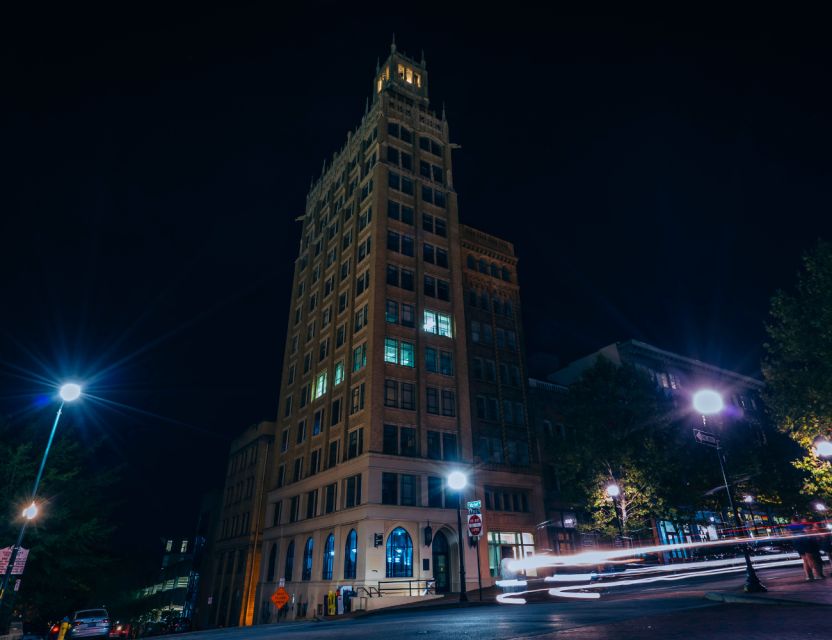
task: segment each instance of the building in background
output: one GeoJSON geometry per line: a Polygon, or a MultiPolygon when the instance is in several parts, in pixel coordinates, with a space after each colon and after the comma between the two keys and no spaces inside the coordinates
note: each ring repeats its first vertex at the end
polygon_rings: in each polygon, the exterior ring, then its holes
{"type": "Polygon", "coordinates": [[[140,589],[135,592],[137,618],[145,622],[165,621],[187,617],[187,612],[193,609],[195,589],[198,580],[198,572],[195,571],[194,560],[197,554],[195,540],[191,538],[171,538],[163,541],[161,565],[157,581],[140,589]]]}
{"type": "Polygon", "coordinates": [[[272,483],[275,423],[263,421],[248,428],[231,443],[224,487],[211,530],[210,543],[211,551],[201,587],[197,619],[200,627],[250,625],[253,621],[257,585],[259,580],[260,556],[266,499],[266,490],[272,483]]]}
{"type": "Polygon", "coordinates": [[[289,618],[322,612],[327,592],[346,585],[366,600],[365,607],[385,606],[476,586],[480,571],[485,585],[491,584],[500,559],[532,554],[537,523],[543,519],[540,484],[536,477],[527,414],[516,263],[511,244],[459,225],[453,179],[448,122],[430,109],[426,63],[401,54],[393,44],[389,58],[376,70],[367,112],[308,193],[290,303],[274,457],[263,532],[257,623],[276,619],[269,597],[282,581],[290,595],[289,618]],[[485,546],[458,548],[457,495],[445,486],[450,471],[461,470],[471,478],[462,498],[483,500],[485,546]],[[481,370],[472,396],[469,368],[493,366],[493,381],[481,370]],[[467,582],[460,584],[459,553],[465,553],[467,582]],[[476,305],[466,305],[466,288],[478,294],[476,305]],[[472,418],[472,401],[482,417],[472,418]]]}

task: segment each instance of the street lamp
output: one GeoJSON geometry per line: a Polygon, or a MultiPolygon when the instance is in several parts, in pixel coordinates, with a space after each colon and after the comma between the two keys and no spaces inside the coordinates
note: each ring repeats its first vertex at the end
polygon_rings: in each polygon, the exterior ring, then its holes
{"type": "Polygon", "coordinates": [[[79,399],[82,391],[81,386],[75,383],[66,383],[60,387],[59,392],[61,402],[56,413],[52,428],[33,487],[29,506],[24,509],[22,513],[23,520],[16,543],[12,548],[8,563],[0,587],[0,620],[2,617],[5,597],[14,564],[22,544],[26,528],[29,522],[37,516],[38,508],[35,502],[38,490],[60,418],[64,404],[79,399]]]}
{"type": "Polygon", "coordinates": [[[751,518],[751,524],[750,533],[751,537],[754,537],[756,526],[754,513],[751,507],[755,500],[752,495],[746,495],[743,499],[743,501],[746,505],[751,518]]]}
{"type": "Polygon", "coordinates": [[[605,494],[612,500],[621,539],[623,545],[624,539],[623,514],[619,513],[619,500],[621,493],[620,487],[616,483],[611,483],[605,487],[605,494]]]}
{"type": "Polygon", "coordinates": [[[448,486],[457,493],[457,513],[458,535],[459,570],[460,578],[460,602],[467,602],[466,581],[465,573],[464,554],[461,513],[462,491],[467,485],[467,477],[462,471],[453,471],[448,475],[447,480],[448,486]]]}
{"type": "Polygon", "coordinates": [[[826,505],[824,503],[820,502],[816,502],[813,506],[815,510],[819,512],[820,513],[824,513],[827,509],[826,505]]]}
{"type": "Polygon", "coordinates": [[[824,439],[818,439],[815,443],[815,453],[820,457],[829,458],[827,457],[832,457],[832,442],[824,439]]]}
{"type": "MultiPolygon", "coordinates": [[[[695,393],[693,397],[693,405],[695,410],[701,414],[703,425],[707,425],[707,416],[717,414],[724,408],[724,403],[720,394],[714,390],[704,389],[695,393]]],[[[767,592],[766,588],[760,581],[751,562],[748,544],[741,545],[746,567],[746,581],[744,587],[745,592],[767,592]]],[[[715,445],[730,509],[733,513],[736,526],[738,531],[743,529],[741,520],[733,499],[725,470],[723,455],[718,438],[715,445]]]]}

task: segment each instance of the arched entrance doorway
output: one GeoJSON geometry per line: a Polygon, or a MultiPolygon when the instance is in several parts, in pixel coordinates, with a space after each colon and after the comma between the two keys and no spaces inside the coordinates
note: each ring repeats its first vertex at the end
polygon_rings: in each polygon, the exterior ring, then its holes
{"type": "Polygon", "coordinates": [[[432,541],[433,573],[435,581],[435,589],[436,593],[446,593],[450,591],[450,558],[448,541],[445,535],[442,531],[438,531],[432,541]]]}

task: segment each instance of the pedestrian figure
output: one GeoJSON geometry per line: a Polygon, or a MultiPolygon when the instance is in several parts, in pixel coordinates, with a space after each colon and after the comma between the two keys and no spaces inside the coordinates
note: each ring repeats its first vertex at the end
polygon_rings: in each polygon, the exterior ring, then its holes
{"type": "Polygon", "coordinates": [[[812,557],[813,568],[818,579],[825,579],[823,571],[823,562],[821,554],[821,536],[818,535],[821,531],[818,523],[809,522],[805,517],[804,520],[806,533],[815,534],[807,538],[809,551],[812,557]]]}

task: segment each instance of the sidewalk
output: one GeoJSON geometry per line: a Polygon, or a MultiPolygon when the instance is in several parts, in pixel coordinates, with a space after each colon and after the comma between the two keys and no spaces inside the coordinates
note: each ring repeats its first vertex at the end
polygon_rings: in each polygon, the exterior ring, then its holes
{"type": "Polygon", "coordinates": [[[339,620],[360,617],[398,613],[405,613],[411,611],[419,611],[466,607],[491,606],[496,606],[496,595],[501,591],[493,587],[483,589],[483,601],[479,600],[478,590],[468,592],[468,601],[460,603],[458,593],[447,594],[441,598],[368,610],[355,611],[350,613],[337,616],[324,616],[321,620],[339,620]]]}
{"type": "Polygon", "coordinates": [[[771,577],[767,580],[765,574],[761,574],[761,580],[768,589],[767,593],[755,594],[748,594],[739,589],[730,591],[708,592],[705,597],[710,600],[731,603],[766,604],[773,605],[811,605],[832,606],[832,577],[828,576],[825,580],[806,581],[801,573],[782,577],[771,577]]]}

